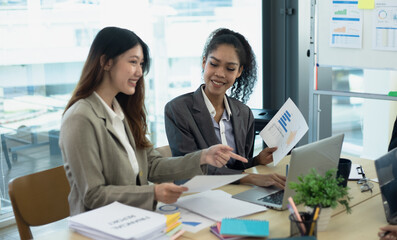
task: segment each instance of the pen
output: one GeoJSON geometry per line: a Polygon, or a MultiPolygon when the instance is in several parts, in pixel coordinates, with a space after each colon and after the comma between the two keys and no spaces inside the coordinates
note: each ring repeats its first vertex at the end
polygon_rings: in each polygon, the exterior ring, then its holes
{"type": "Polygon", "coordinates": [[[294,211],[296,218],[300,223],[300,225],[302,229],[303,234],[305,234],[306,230],[306,229],[303,223],[300,215],[298,211],[292,198],[293,197],[289,197],[288,200],[290,204],[294,211]]]}

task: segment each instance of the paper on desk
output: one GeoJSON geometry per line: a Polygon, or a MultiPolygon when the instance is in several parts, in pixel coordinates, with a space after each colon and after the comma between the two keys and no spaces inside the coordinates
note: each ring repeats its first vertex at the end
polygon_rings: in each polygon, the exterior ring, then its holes
{"type": "Polygon", "coordinates": [[[358,173],[357,167],[360,167],[360,164],[353,164],[352,163],[350,172],[349,176],[349,180],[360,180],[362,177],[362,175],[358,173]]]}
{"type": "Polygon", "coordinates": [[[267,208],[263,206],[232,198],[232,195],[221,190],[212,190],[200,193],[194,194],[179,198],[175,205],[184,208],[201,215],[216,221],[220,221],[224,218],[233,218],[240,217],[267,210],[267,208]]]}
{"type": "Polygon", "coordinates": [[[194,177],[184,184],[182,185],[189,189],[186,193],[201,192],[209,190],[220,187],[238,180],[246,176],[248,174],[234,174],[232,175],[198,175],[194,177]]]}
{"type": "Polygon", "coordinates": [[[178,221],[182,222],[182,229],[189,232],[195,233],[214,224],[216,222],[215,221],[205,217],[183,208],[179,208],[179,207],[173,204],[169,204],[159,203],[157,206],[156,212],[158,212],[164,214],[170,214],[178,212],[180,212],[180,220],[178,221]]]}
{"type": "Polygon", "coordinates": [[[273,166],[277,165],[299,141],[304,135],[308,131],[308,126],[301,112],[290,98],[288,99],[281,108],[271,120],[263,129],[260,133],[260,135],[266,144],[270,147],[279,147],[273,154],[273,166]]]}

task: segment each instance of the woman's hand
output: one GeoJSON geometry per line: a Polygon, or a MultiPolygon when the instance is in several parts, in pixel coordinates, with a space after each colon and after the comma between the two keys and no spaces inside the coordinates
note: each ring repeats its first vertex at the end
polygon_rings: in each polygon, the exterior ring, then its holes
{"type": "Polygon", "coordinates": [[[386,225],[388,226],[382,227],[380,228],[380,232],[378,234],[381,240],[386,240],[397,239],[397,225],[386,225]]]}
{"type": "Polygon", "coordinates": [[[239,155],[232,152],[233,150],[232,148],[226,145],[218,144],[219,145],[210,146],[212,147],[203,150],[200,160],[200,164],[208,164],[212,165],[216,167],[221,167],[225,165],[231,157],[232,158],[247,163],[248,161],[247,159],[239,155]]]}
{"type": "Polygon", "coordinates": [[[240,183],[251,184],[264,187],[275,186],[284,190],[286,181],[286,177],[275,173],[272,174],[264,174],[266,175],[260,174],[250,174],[240,180],[240,183]]]}
{"type": "Polygon", "coordinates": [[[272,155],[277,149],[277,147],[273,147],[271,148],[267,147],[261,151],[255,158],[258,164],[265,165],[269,164],[269,163],[273,162],[273,155],[272,155]]]}
{"type": "Polygon", "coordinates": [[[168,204],[175,203],[181,195],[184,192],[188,190],[188,188],[186,187],[176,185],[172,183],[162,183],[160,184],[156,184],[154,188],[155,195],[155,199],[158,201],[168,204]]]}

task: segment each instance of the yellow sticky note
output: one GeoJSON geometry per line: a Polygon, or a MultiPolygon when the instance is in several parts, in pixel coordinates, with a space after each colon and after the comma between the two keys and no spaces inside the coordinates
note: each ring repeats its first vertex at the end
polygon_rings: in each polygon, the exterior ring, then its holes
{"type": "Polygon", "coordinates": [[[375,0],[358,0],[358,8],[361,9],[374,9],[375,4],[375,0]]]}
{"type": "Polygon", "coordinates": [[[167,226],[171,224],[175,221],[177,221],[180,217],[180,212],[177,212],[173,214],[166,215],[166,224],[167,226]]]}

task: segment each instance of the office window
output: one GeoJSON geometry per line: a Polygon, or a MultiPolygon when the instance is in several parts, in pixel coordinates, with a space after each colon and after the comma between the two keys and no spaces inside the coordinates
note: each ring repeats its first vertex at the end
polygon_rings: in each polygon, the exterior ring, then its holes
{"type": "MultiPolygon", "coordinates": [[[[381,99],[380,95],[388,95],[389,91],[397,91],[397,71],[368,69],[346,68],[332,68],[332,83],[328,89],[320,89],[324,90],[340,91],[353,94],[360,93],[364,97],[356,96],[332,96],[331,101],[331,109],[322,109],[321,114],[326,114],[325,111],[331,111],[331,119],[332,134],[343,133],[345,134],[344,144],[342,149],[343,153],[370,159],[376,159],[387,152],[393,126],[397,113],[397,102],[388,100],[381,99]]],[[[329,101],[329,96],[322,96],[319,101],[329,101]]],[[[328,123],[320,123],[320,129],[328,123]]]]}
{"type": "Polygon", "coordinates": [[[151,0],[141,1],[119,0],[23,0],[19,1],[3,1],[0,5],[0,127],[1,138],[0,187],[1,206],[0,213],[3,218],[12,212],[8,196],[8,181],[12,178],[43,170],[63,164],[58,146],[58,134],[63,110],[78,80],[91,43],[98,31],[106,26],[116,26],[130,29],[137,33],[150,47],[152,60],[152,68],[146,79],[146,104],[150,129],[150,139],[157,147],[168,144],[165,135],[163,113],[165,103],[178,95],[194,90],[202,83],[201,55],[205,40],[212,31],[220,27],[227,27],[240,32],[249,40],[256,54],[258,66],[258,83],[248,105],[255,108],[262,108],[262,30],[261,1],[253,0],[186,0],[151,0]]]}

